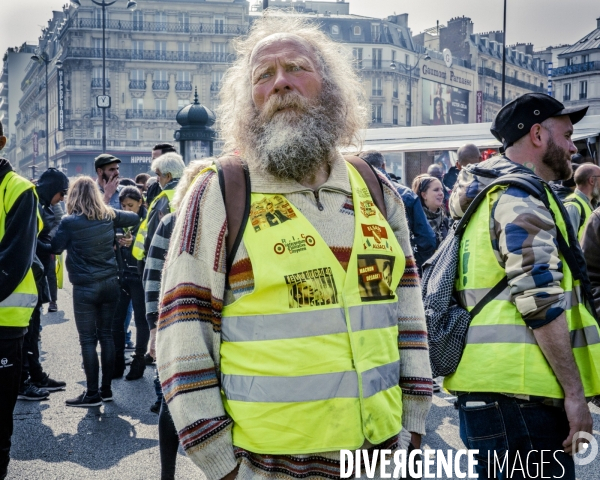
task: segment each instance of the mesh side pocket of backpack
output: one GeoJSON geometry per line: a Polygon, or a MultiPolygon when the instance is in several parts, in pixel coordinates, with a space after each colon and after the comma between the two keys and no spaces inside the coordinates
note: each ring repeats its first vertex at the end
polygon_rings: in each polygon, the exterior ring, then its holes
{"type": "Polygon", "coordinates": [[[460,244],[460,239],[451,232],[431,259],[427,262],[422,281],[422,295],[428,332],[429,354],[433,377],[449,375],[455,371],[461,359],[465,345],[467,332],[471,318],[469,312],[458,304],[453,295],[457,269],[460,244]]]}

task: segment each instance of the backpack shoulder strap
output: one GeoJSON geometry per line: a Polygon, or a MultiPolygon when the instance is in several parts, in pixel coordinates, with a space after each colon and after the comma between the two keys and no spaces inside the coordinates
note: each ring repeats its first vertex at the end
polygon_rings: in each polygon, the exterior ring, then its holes
{"type": "Polygon", "coordinates": [[[240,157],[232,155],[215,160],[215,164],[217,168],[219,183],[225,206],[228,229],[228,235],[226,241],[226,270],[228,275],[232,265],[234,257],[241,242],[248,219],[250,207],[250,197],[251,189],[250,178],[247,165],[240,157]]]}
{"type": "Polygon", "coordinates": [[[385,206],[383,191],[383,184],[371,165],[359,157],[357,156],[352,156],[348,155],[343,158],[356,169],[366,183],[373,201],[383,215],[387,220],[387,210],[385,206]]]}

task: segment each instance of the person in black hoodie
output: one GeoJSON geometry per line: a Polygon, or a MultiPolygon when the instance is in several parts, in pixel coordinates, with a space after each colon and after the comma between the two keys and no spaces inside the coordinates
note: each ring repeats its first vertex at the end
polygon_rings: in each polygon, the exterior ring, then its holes
{"type": "Polygon", "coordinates": [[[39,345],[41,313],[43,304],[50,302],[50,294],[46,278],[53,266],[52,257],[46,246],[51,242],[51,232],[55,226],[55,214],[52,207],[63,199],[69,187],[69,180],[63,173],[54,168],[50,168],[41,175],[35,188],[38,199],[38,213],[44,225],[38,235],[36,247],[36,256],[39,262],[34,262],[33,266],[38,292],[38,301],[31,318],[27,334],[24,341],[23,364],[18,400],[42,400],[48,396],[43,390],[50,392],[62,390],[66,387],[66,383],[52,379],[44,372],[40,362],[39,345]],[[42,393],[31,388],[31,384],[38,389],[42,389],[42,393]]]}
{"type": "MultiPolygon", "coordinates": [[[[112,330],[115,347],[115,366],[113,378],[121,378],[125,368],[124,354],[125,350],[125,330],[124,325],[130,302],[133,306],[136,331],[135,351],[130,369],[126,376],[126,380],[135,380],[142,377],[146,366],[144,358],[147,348],[150,334],[148,324],[146,320],[145,297],[142,277],[138,271],[138,262],[131,253],[133,240],[137,234],[140,223],[130,228],[124,228],[124,233],[118,240],[119,245],[120,265],[122,271],[120,299],[114,316],[112,330]]],[[[127,186],[120,191],[119,200],[123,210],[136,213],[140,218],[140,222],[145,218],[147,213],[142,196],[138,188],[134,186],[127,186]]]]}
{"type": "MultiPolygon", "coordinates": [[[[10,307],[11,300],[20,300],[14,297],[18,289],[22,292],[24,286],[31,291],[31,267],[35,251],[37,229],[36,202],[33,185],[15,173],[8,159],[0,158],[0,349],[1,354],[0,371],[0,480],[7,476],[7,469],[10,459],[11,438],[13,430],[13,413],[17,398],[20,381],[23,340],[27,330],[28,317],[32,314],[35,298],[27,305],[22,305],[20,309],[24,311],[22,315],[14,315],[14,308],[10,307]]],[[[5,146],[6,139],[0,122],[0,151],[5,146]]],[[[21,292],[20,298],[24,300],[25,295],[21,292]]]]}
{"type": "Polygon", "coordinates": [[[73,295],[75,322],[79,335],[87,384],[87,390],[77,397],[66,401],[66,406],[79,407],[99,406],[103,402],[112,401],[111,385],[115,358],[114,344],[111,329],[113,319],[119,298],[120,291],[117,262],[115,254],[115,229],[136,226],[139,222],[138,214],[113,209],[104,203],[102,196],[93,179],[85,175],[77,179],[71,187],[67,201],[67,215],[62,219],[56,234],[51,243],[52,252],[59,253],[67,249],[66,269],[73,287],[73,295]],[[96,350],[99,341],[101,347],[102,379],[99,392],[99,365],[96,350]]]}

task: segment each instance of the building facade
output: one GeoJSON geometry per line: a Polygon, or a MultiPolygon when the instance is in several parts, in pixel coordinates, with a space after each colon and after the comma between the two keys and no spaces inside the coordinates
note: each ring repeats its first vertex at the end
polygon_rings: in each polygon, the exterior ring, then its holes
{"type": "MultiPolygon", "coordinates": [[[[104,87],[112,102],[106,112],[106,150],[122,159],[121,174],[128,178],[149,170],[152,145],[161,142],[172,142],[177,125],[175,118],[177,110],[192,102],[195,87],[201,102],[211,108],[215,108],[221,79],[232,59],[229,46],[231,39],[247,32],[248,18],[248,3],[241,0],[206,1],[200,0],[177,0],[168,2],[144,0],[133,13],[126,9],[126,0],[121,0],[106,9],[106,65],[104,87]]],[[[60,168],[68,175],[94,174],[93,160],[102,150],[102,109],[97,106],[96,97],[103,93],[102,44],[102,11],[89,0],[81,0],[81,7],[55,12],[38,45],[39,54],[45,53],[50,60],[48,90],[50,100],[49,135],[50,165],[60,168]],[[62,62],[61,68],[55,67],[58,61],[62,62]]],[[[17,121],[18,135],[20,139],[19,168],[22,172],[31,168],[33,160],[45,156],[44,116],[40,110],[45,94],[43,65],[31,62],[24,81],[20,117],[17,121]]]]}
{"type": "MultiPolygon", "coordinates": [[[[475,122],[489,122],[493,120],[502,105],[502,78],[503,36],[502,31],[473,34],[473,23],[469,17],[458,17],[450,20],[446,27],[439,29],[439,40],[440,50],[449,49],[454,57],[464,60],[471,68],[477,72],[477,88],[479,100],[475,122]]],[[[533,44],[518,44],[506,47],[505,103],[529,92],[546,92],[546,62],[533,56],[533,44]]]]}
{"type": "Polygon", "coordinates": [[[568,107],[574,106],[589,105],[588,115],[600,115],[600,19],[598,17],[596,29],[589,33],[569,47],[565,48],[558,54],[558,65],[554,65],[552,72],[553,95],[568,107]]]}

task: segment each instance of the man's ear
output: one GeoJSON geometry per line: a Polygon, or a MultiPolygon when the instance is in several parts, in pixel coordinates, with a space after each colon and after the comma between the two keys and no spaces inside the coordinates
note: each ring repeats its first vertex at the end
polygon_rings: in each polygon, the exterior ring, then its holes
{"type": "Polygon", "coordinates": [[[542,126],[540,124],[536,124],[531,127],[531,129],[529,133],[529,137],[534,146],[539,147],[540,147],[544,146],[544,142],[542,138],[542,134],[543,130],[542,126]]]}
{"type": "Polygon", "coordinates": [[[0,135],[0,150],[2,150],[6,144],[7,140],[7,137],[2,135],[1,137],[0,135]]]}

